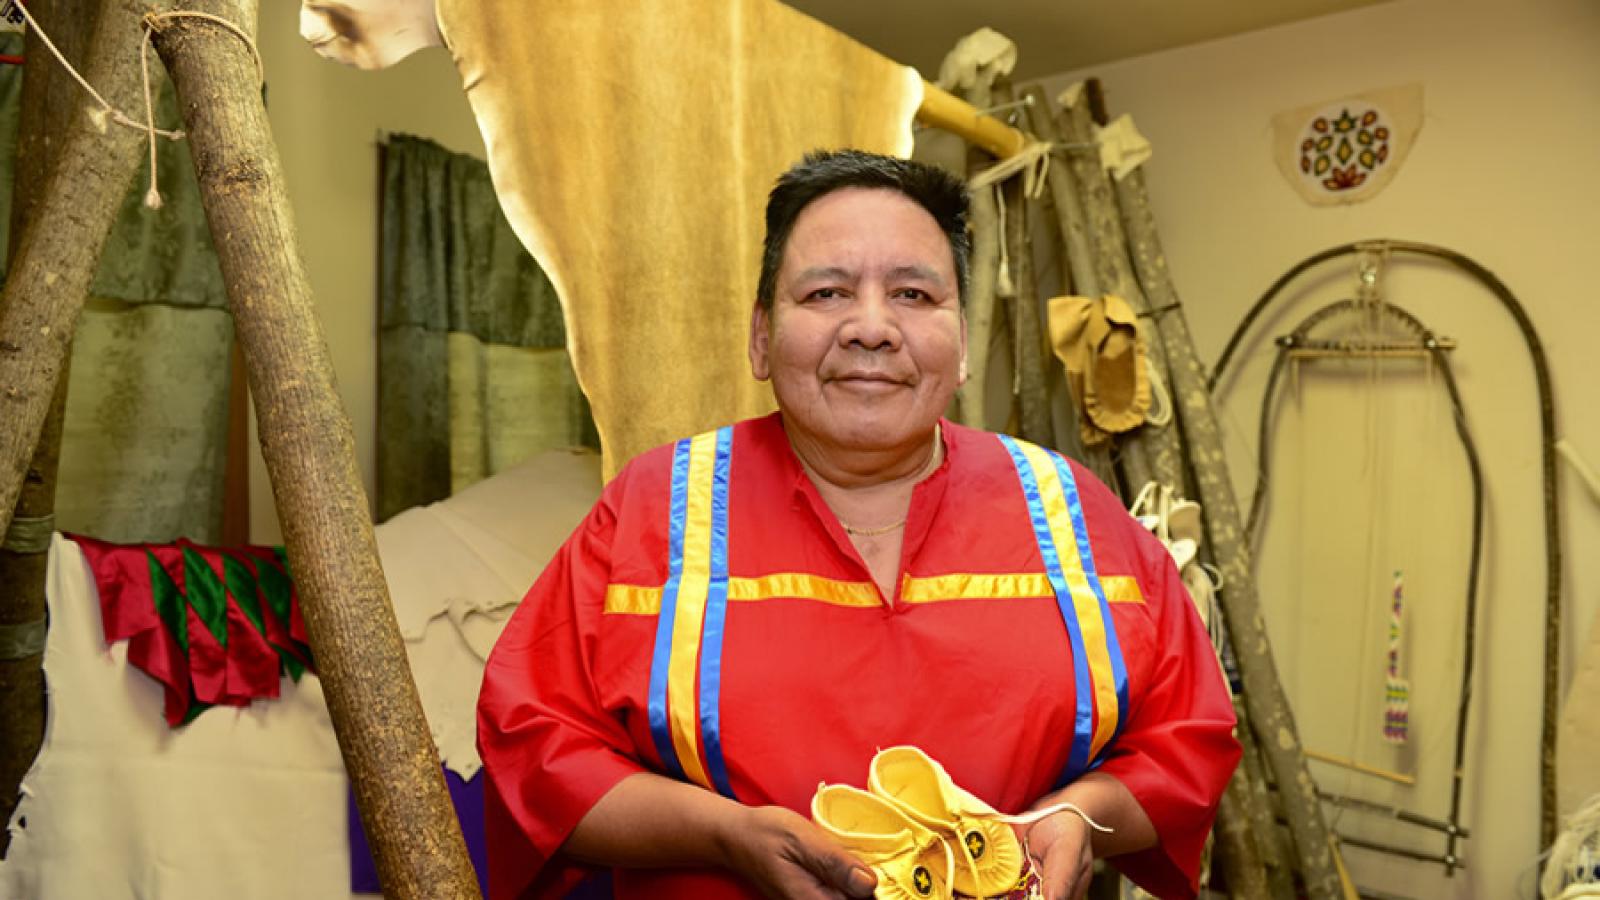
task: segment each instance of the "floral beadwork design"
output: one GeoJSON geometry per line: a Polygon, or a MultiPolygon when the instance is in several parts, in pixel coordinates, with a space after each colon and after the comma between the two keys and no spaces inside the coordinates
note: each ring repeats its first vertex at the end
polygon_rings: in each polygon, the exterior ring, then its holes
{"type": "Polygon", "coordinates": [[[1389,161],[1391,129],[1388,116],[1376,106],[1339,106],[1315,115],[1305,128],[1299,149],[1299,167],[1303,176],[1330,192],[1347,191],[1361,186],[1374,173],[1389,161]]]}

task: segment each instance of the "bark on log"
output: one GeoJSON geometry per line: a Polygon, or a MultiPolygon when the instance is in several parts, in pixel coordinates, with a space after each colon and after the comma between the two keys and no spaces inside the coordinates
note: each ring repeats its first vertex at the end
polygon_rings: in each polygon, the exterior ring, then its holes
{"type": "MultiPolygon", "coordinates": [[[[1023,194],[1023,176],[1018,174],[1003,184],[1002,193],[1006,208],[1006,232],[1004,236],[1013,273],[1013,293],[1009,307],[1013,339],[1012,354],[1016,375],[1014,383],[1019,407],[1019,436],[1041,446],[1053,446],[1054,437],[1049,400],[1045,384],[1045,368],[1047,353],[1040,326],[1040,303],[1034,271],[1030,221],[1037,213],[1037,205],[1023,194]]],[[[1014,93],[1007,79],[996,83],[994,98],[999,105],[1013,102],[1014,93]]]]}
{"type": "MultiPolygon", "coordinates": [[[[1091,261],[1103,293],[1113,293],[1125,299],[1142,320],[1147,354],[1152,368],[1170,384],[1167,355],[1159,340],[1155,340],[1150,304],[1129,263],[1129,252],[1110,177],[1094,152],[1067,152],[1067,158],[1083,207],[1086,233],[1091,249],[1091,261]]],[[[1116,438],[1131,491],[1136,491],[1150,478],[1167,485],[1183,496],[1192,496],[1186,481],[1183,446],[1174,422],[1161,426],[1145,424],[1132,433],[1116,438]]],[[[1089,145],[1094,142],[1087,103],[1080,99],[1078,103],[1062,109],[1056,120],[1060,139],[1069,145],[1089,145]]]]}
{"type": "Polygon", "coordinates": [[[1314,900],[1345,898],[1335,847],[1305,761],[1291,709],[1280,683],[1260,610],[1247,541],[1223,450],[1222,436],[1201,365],[1162,252],[1147,194],[1143,170],[1136,170],[1116,184],[1116,195],[1139,277],[1160,313],[1154,321],[1168,359],[1177,418],[1192,459],[1198,498],[1204,508],[1207,541],[1219,563],[1226,589],[1221,592],[1226,621],[1244,685],[1243,694],[1249,717],[1279,788],[1308,896],[1314,900]]]}
{"type": "Polygon", "coordinates": [[[1269,886],[1266,869],[1244,805],[1248,800],[1248,786],[1242,773],[1236,771],[1221,799],[1217,819],[1215,852],[1219,859],[1228,889],[1228,896],[1234,900],[1270,900],[1275,896],[1292,896],[1292,894],[1273,895],[1269,886]]]}
{"type": "MultiPolygon", "coordinates": [[[[1070,173],[1068,157],[1071,151],[1057,149],[1052,151],[1052,164],[1046,178],[1052,197],[1062,243],[1061,252],[1065,272],[1070,275],[1072,291],[1079,295],[1096,297],[1104,293],[1094,266],[1081,201],[1070,173]]],[[[1118,490],[1118,482],[1111,458],[1109,445],[1084,446],[1077,431],[1078,419],[1086,413],[1069,399],[1073,420],[1064,424],[1073,429],[1070,439],[1071,445],[1080,448],[1078,459],[1114,490],[1118,490]]],[[[1059,138],[1050,113],[1050,102],[1041,89],[1034,87],[1024,93],[1034,99],[1029,111],[1031,132],[1040,140],[1057,143],[1059,138]]],[[[1067,441],[1058,435],[1058,446],[1066,447],[1067,441]]]]}
{"type": "MultiPolygon", "coordinates": [[[[102,151],[98,136],[68,132],[87,97],[59,68],[32,28],[27,30],[10,221],[9,269],[0,332],[0,348],[0,382],[7,398],[28,399],[28,409],[5,413],[7,460],[26,459],[0,532],[5,535],[12,521],[45,535],[53,526],[55,492],[70,354],[70,338],[104,244],[136,167],[137,153],[128,154],[123,165],[114,156],[105,158],[108,185],[121,168],[125,179],[106,195],[113,201],[102,210],[85,211],[81,235],[57,235],[57,240],[87,242],[69,265],[82,268],[66,280],[82,288],[69,296],[64,288],[52,295],[48,276],[58,265],[45,262],[45,292],[11,290],[41,260],[23,261],[24,243],[52,191],[72,191],[71,180],[50,182],[53,166],[79,166],[102,151]],[[42,341],[25,352],[53,359],[54,368],[21,361],[23,342],[8,336],[20,322],[63,321],[60,347],[42,341]],[[44,404],[43,419],[33,423],[35,400],[44,404]]],[[[11,647],[0,653],[0,858],[9,847],[10,831],[3,828],[17,806],[19,785],[43,743],[46,701],[40,637],[46,617],[45,587],[49,542],[12,540],[0,542],[0,628],[12,636],[11,647]]],[[[87,58],[97,15],[91,0],[33,0],[28,9],[70,60],[87,58]]],[[[124,59],[128,48],[137,49],[137,17],[108,4],[103,15],[126,25],[126,32],[102,29],[100,40],[115,39],[124,59]]],[[[137,74],[105,86],[108,94],[126,101],[137,74]]],[[[56,222],[76,199],[56,196],[52,208],[56,222]]],[[[95,60],[119,53],[102,43],[95,44],[95,60]]],[[[91,78],[106,70],[91,64],[91,78]]],[[[68,247],[44,247],[45,255],[68,247]]],[[[132,133],[115,137],[126,143],[132,133]]]]}
{"type": "MultiPolygon", "coordinates": [[[[375,855],[385,894],[392,897],[478,897],[477,883],[445,787],[435,747],[424,718],[378,560],[368,506],[357,468],[352,427],[338,399],[332,366],[313,306],[251,51],[239,37],[211,21],[184,17],[166,22],[154,42],[175,84],[190,140],[203,203],[221,265],[256,407],[262,447],[330,714],[375,855]]],[[[257,20],[257,0],[204,0],[191,7],[235,23],[253,36],[257,20]]]]}
{"type": "Polygon", "coordinates": [[[1260,858],[1265,867],[1270,897],[1292,896],[1294,891],[1294,857],[1284,830],[1279,824],[1258,745],[1242,698],[1236,696],[1233,701],[1238,724],[1236,731],[1243,750],[1241,763],[1232,782],[1244,785],[1245,793],[1240,798],[1243,804],[1242,811],[1254,836],[1260,858]]]}
{"type": "MultiPolygon", "coordinates": [[[[135,131],[112,123],[102,132],[90,116],[92,100],[81,94],[41,201],[20,239],[0,299],[0,533],[9,525],[25,475],[67,357],[71,338],[104,244],[137,166],[141,135],[135,131]]],[[[97,22],[84,74],[115,107],[133,109],[142,96],[138,59],[144,6],[132,0],[108,0],[97,22]]]]}
{"type": "MultiPolygon", "coordinates": [[[[961,409],[964,423],[976,428],[989,429],[995,427],[993,411],[989,402],[990,381],[995,365],[994,346],[1002,329],[997,328],[1000,310],[996,290],[1001,235],[998,223],[998,209],[992,189],[985,188],[970,194],[970,217],[972,246],[966,314],[968,326],[968,378],[961,390],[961,409]]],[[[1001,378],[1009,373],[999,372],[1001,378]]]]}
{"type": "MultiPolygon", "coordinates": [[[[996,291],[1001,236],[998,221],[998,210],[992,188],[969,192],[969,219],[972,241],[965,311],[968,326],[967,343],[968,378],[961,390],[961,413],[964,423],[975,428],[988,429],[995,427],[988,395],[994,357],[992,351],[996,340],[998,307],[996,291]]],[[[972,86],[961,91],[964,99],[978,109],[990,107],[992,72],[985,70],[972,86]]],[[[975,147],[968,147],[968,177],[996,161],[987,152],[975,147]]]]}

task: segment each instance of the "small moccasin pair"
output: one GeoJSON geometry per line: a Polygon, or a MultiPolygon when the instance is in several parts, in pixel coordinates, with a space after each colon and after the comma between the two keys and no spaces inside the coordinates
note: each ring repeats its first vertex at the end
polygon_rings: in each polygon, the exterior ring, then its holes
{"type": "Polygon", "coordinates": [[[1105,830],[1072,804],[1061,804],[1020,816],[1003,815],[954,783],[944,768],[916,747],[900,746],[878,751],[870,764],[867,791],[845,785],[820,785],[812,801],[812,820],[870,866],[878,876],[877,900],[947,900],[956,894],[977,898],[1006,896],[1019,886],[1028,871],[1024,850],[1011,824],[1028,824],[1055,812],[1070,810],[1084,817],[1094,829],[1105,830]]]}

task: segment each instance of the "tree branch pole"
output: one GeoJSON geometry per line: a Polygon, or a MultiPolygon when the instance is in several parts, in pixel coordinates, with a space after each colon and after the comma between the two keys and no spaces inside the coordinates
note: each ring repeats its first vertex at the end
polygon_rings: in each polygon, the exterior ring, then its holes
{"type": "MultiPolygon", "coordinates": [[[[89,116],[92,101],[69,79],[30,29],[28,33],[14,184],[8,275],[0,299],[0,548],[0,824],[10,820],[21,781],[43,742],[46,699],[42,663],[46,612],[45,582],[72,336],[103,248],[137,168],[139,135],[127,127],[95,128],[89,116]]],[[[68,59],[86,60],[86,75],[114,105],[131,104],[139,89],[137,61],[141,6],[109,1],[96,14],[87,0],[36,0],[29,8],[39,22],[51,27],[68,59]]],[[[9,842],[9,832],[0,833],[0,856],[9,842]]]]}
{"type": "MultiPolygon", "coordinates": [[[[1140,331],[1145,340],[1147,357],[1152,368],[1170,383],[1168,357],[1160,341],[1153,340],[1154,324],[1150,317],[1151,306],[1130,265],[1128,248],[1110,177],[1096,152],[1082,152],[1081,148],[1095,144],[1087,103],[1080,98],[1074,105],[1062,107],[1057,117],[1057,132],[1070,149],[1066,151],[1067,166],[1081,202],[1090,246],[1090,259],[1103,292],[1121,296],[1142,319],[1140,331]]],[[[1131,433],[1115,438],[1131,494],[1137,492],[1147,480],[1156,480],[1170,487],[1182,497],[1191,494],[1185,479],[1184,450],[1175,424],[1157,425],[1146,423],[1131,433]]]]}
{"type": "Polygon", "coordinates": [[[1279,679],[1261,611],[1242,519],[1227,468],[1220,427],[1206,384],[1206,379],[1161,248],[1141,169],[1136,169],[1114,186],[1134,266],[1154,308],[1163,311],[1152,319],[1168,360],[1176,417],[1190,451],[1198,497],[1204,509],[1208,542],[1219,563],[1226,588],[1220,594],[1244,687],[1245,706],[1277,785],[1301,867],[1307,896],[1316,900],[1337,900],[1353,894],[1341,876],[1340,860],[1304,757],[1290,706],[1279,679]]]}
{"type": "MultiPolygon", "coordinates": [[[[338,398],[331,361],[314,309],[258,79],[257,61],[247,41],[214,22],[188,16],[163,21],[154,42],[177,88],[207,217],[222,269],[256,407],[262,447],[332,722],[372,845],[385,894],[390,897],[477,898],[477,884],[445,786],[438,757],[421,707],[378,559],[368,505],[357,468],[353,430],[338,398]]],[[[253,38],[257,26],[257,0],[200,0],[191,8],[233,22],[253,38]]]]}
{"type": "MultiPolygon", "coordinates": [[[[991,187],[969,193],[972,240],[965,311],[968,329],[968,379],[961,389],[961,413],[965,425],[988,430],[995,415],[989,408],[988,397],[994,346],[996,342],[999,305],[996,289],[1001,242],[1004,238],[998,225],[998,208],[991,187]]],[[[976,108],[986,108],[992,105],[993,67],[981,68],[973,84],[963,89],[964,100],[976,108]]],[[[994,163],[994,156],[969,142],[967,149],[967,179],[994,163]]]]}
{"type": "MultiPolygon", "coordinates": [[[[1028,441],[1050,447],[1055,441],[1046,386],[1045,359],[1055,360],[1048,352],[1041,330],[1040,302],[1034,268],[1030,223],[1038,214],[1039,204],[1025,196],[1023,178],[1016,174],[1001,186],[1006,215],[1005,240],[1012,269],[1012,294],[1009,298],[1015,394],[1017,399],[1019,435],[1028,441]]],[[[993,99],[1000,104],[1012,104],[1014,93],[1007,76],[995,82],[993,99]]]]}
{"type": "MultiPolygon", "coordinates": [[[[113,123],[98,129],[89,113],[96,108],[89,96],[81,94],[42,199],[21,236],[0,297],[0,534],[9,527],[25,476],[68,355],[72,336],[106,239],[138,166],[141,133],[113,123]]],[[[98,19],[83,74],[115,107],[133,110],[142,99],[138,59],[142,16],[146,8],[133,0],[107,0],[98,19]]]]}
{"type": "MultiPolygon", "coordinates": [[[[1109,291],[1108,285],[1123,282],[1104,252],[1092,252],[1090,233],[1078,185],[1092,177],[1085,163],[1098,166],[1098,155],[1080,147],[1055,149],[1055,164],[1048,179],[1060,221],[1063,259],[1071,260],[1072,283],[1077,295],[1097,297],[1109,291]]],[[[1255,818],[1251,816],[1253,795],[1246,770],[1242,766],[1230,780],[1226,793],[1221,801],[1216,832],[1223,869],[1232,894],[1245,900],[1264,900],[1272,895],[1264,853],[1251,829],[1255,818]]],[[[1029,108],[1030,126],[1037,138],[1059,144],[1063,140],[1050,112],[1052,104],[1043,90],[1034,86],[1027,91],[1033,101],[1029,108]]],[[[1152,362],[1165,372],[1165,355],[1157,342],[1151,341],[1152,362]]],[[[1147,338],[1154,338],[1153,323],[1144,327],[1147,338]]],[[[1258,794],[1264,799],[1266,794],[1264,784],[1258,794]]],[[[1170,485],[1181,492],[1182,483],[1170,485]]],[[[1062,112],[1064,121],[1070,113],[1062,112]]],[[[1262,816],[1270,823],[1270,815],[1262,816]]]]}
{"type": "MultiPolygon", "coordinates": [[[[24,526],[0,544],[0,633],[9,637],[0,641],[0,823],[9,822],[19,796],[19,785],[43,743],[46,701],[42,662],[46,614],[45,588],[49,535],[54,529],[54,499],[71,353],[64,361],[33,455],[27,466],[12,520],[24,526]]],[[[50,168],[52,143],[59,145],[75,108],[77,87],[58,67],[32,28],[26,34],[7,259],[17,259],[21,237],[42,199],[50,168]]],[[[85,0],[33,0],[28,8],[37,21],[48,27],[65,56],[82,60],[94,17],[85,0]]],[[[0,827],[0,858],[6,853],[10,831],[0,827]]]]}
{"type": "MultiPolygon", "coordinates": [[[[1082,206],[1067,169],[1066,150],[1051,150],[1052,164],[1046,179],[1057,221],[1061,245],[1058,249],[1063,271],[1062,288],[1082,296],[1097,297],[1105,292],[1099,283],[1090,251],[1082,206]]],[[[1061,423],[1069,434],[1057,434],[1057,449],[1074,448],[1079,452],[1074,456],[1114,490],[1120,490],[1108,442],[1090,446],[1083,443],[1078,418],[1087,414],[1069,399],[1070,421],[1061,423]]],[[[1027,107],[1030,129],[1036,139],[1058,144],[1058,135],[1050,112],[1051,103],[1040,87],[1031,87],[1024,93],[1034,101],[1027,107]]],[[[1060,380],[1065,391],[1064,368],[1060,380]]],[[[1121,493],[1127,493],[1127,485],[1121,485],[1121,493]]],[[[1048,334],[1047,320],[1044,327],[1048,334]]]]}

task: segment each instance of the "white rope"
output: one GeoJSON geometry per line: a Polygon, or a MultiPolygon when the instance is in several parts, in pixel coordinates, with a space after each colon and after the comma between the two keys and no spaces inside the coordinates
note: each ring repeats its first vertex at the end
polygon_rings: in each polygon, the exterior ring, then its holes
{"type": "Polygon", "coordinates": [[[116,108],[93,87],[62,54],[24,4],[18,3],[13,6],[20,12],[45,46],[80,86],[90,95],[101,108],[91,114],[98,131],[105,131],[108,120],[129,127],[173,140],[181,140],[184,132],[155,129],[150,124],[137,121],[116,108]]]}
{"type": "Polygon", "coordinates": [[[143,82],[146,117],[145,127],[149,135],[149,155],[150,159],[149,186],[143,201],[148,208],[159,209],[162,205],[162,199],[158,188],[156,130],[154,126],[154,104],[150,78],[149,53],[154,32],[162,29],[173,20],[181,18],[201,19],[221,26],[246,43],[256,67],[259,86],[265,82],[264,64],[257,48],[249,35],[233,22],[212,14],[197,11],[175,10],[170,12],[148,13],[143,18],[144,31],[140,52],[140,62],[143,82]]]}
{"type": "Polygon", "coordinates": [[[245,42],[252,55],[260,85],[265,83],[264,64],[257,47],[249,35],[238,25],[221,17],[204,12],[180,10],[146,14],[143,18],[143,37],[140,50],[140,61],[145,107],[145,121],[138,121],[115,107],[67,60],[22,2],[13,5],[21,12],[28,24],[59,63],[100,107],[90,112],[91,123],[103,134],[111,122],[145,132],[148,140],[150,164],[149,187],[143,201],[148,208],[157,209],[163,205],[157,182],[157,136],[178,142],[187,135],[180,129],[167,130],[155,127],[154,98],[151,84],[149,56],[154,32],[162,29],[173,20],[181,18],[201,19],[221,26],[245,42]]]}
{"type": "Polygon", "coordinates": [[[999,185],[992,186],[998,214],[997,229],[999,233],[999,257],[998,272],[995,291],[997,296],[1002,299],[1014,299],[1016,295],[1016,288],[1010,273],[1010,268],[1008,244],[1006,203],[999,185]]]}
{"type": "Polygon", "coordinates": [[[1155,362],[1147,355],[1145,361],[1151,396],[1151,401],[1146,413],[1145,424],[1155,428],[1163,428],[1172,423],[1174,405],[1170,392],[1161,376],[1155,362]]]}
{"type": "Polygon", "coordinates": [[[1057,145],[1041,141],[1031,141],[1017,153],[973,175],[968,182],[969,191],[974,191],[1004,182],[1020,172],[1024,175],[1024,195],[1031,199],[1035,199],[1042,195],[1051,160],[1051,152],[1057,145]]]}

